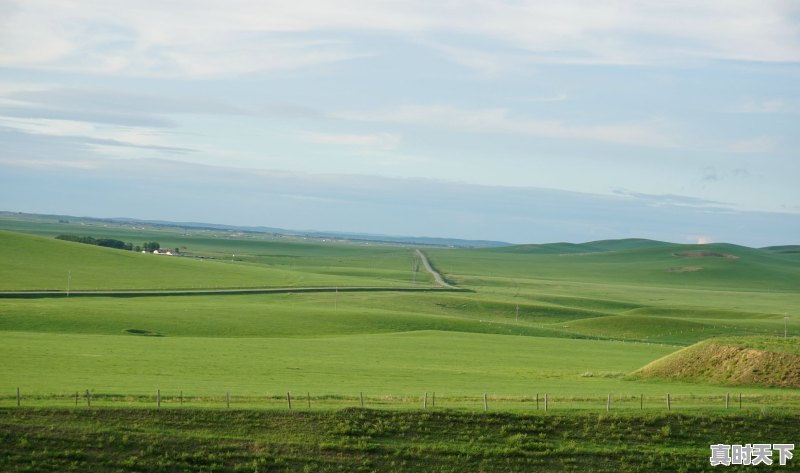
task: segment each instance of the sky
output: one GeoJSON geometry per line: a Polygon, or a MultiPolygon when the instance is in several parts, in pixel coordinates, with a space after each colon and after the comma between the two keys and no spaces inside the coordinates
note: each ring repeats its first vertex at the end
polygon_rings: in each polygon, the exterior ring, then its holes
{"type": "Polygon", "coordinates": [[[326,0],[255,1],[0,0],[0,210],[100,217],[119,217],[396,235],[446,237],[532,243],[638,237],[678,242],[728,242],[754,246],[800,243],[800,3],[791,0],[516,1],[326,0]]]}

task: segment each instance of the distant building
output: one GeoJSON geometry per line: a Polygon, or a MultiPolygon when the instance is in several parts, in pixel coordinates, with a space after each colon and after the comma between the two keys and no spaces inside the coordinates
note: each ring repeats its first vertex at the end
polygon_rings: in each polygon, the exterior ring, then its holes
{"type": "Polygon", "coordinates": [[[161,248],[154,251],[153,250],[153,254],[162,255],[167,255],[171,256],[176,254],[175,253],[169,249],[165,248],[161,248]]]}

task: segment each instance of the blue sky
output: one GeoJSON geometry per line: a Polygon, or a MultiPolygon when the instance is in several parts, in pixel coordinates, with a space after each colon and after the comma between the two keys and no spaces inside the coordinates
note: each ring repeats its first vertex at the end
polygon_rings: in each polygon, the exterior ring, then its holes
{"type": "Polygon", "coordinates": [[[58,2],[0,0],[0,208],[7,210],[392,234],[491,239],[515,242],[582,241],[605,238],[644,237],[680,242],[726,241],[757,246],[800,242],[800,4],[788,1],[564,1],[558,2],[290,1],[58,2]]]}

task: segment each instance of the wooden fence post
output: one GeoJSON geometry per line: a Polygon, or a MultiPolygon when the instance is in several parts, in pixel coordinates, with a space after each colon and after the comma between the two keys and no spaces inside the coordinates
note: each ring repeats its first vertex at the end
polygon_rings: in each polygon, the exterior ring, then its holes
{"type": "Polygon", "coordinates": [[[730,394],[728,393],[726,393],[725,402],[725,409],[727,410],[729,406],[729,400],[730,394]]]}
{"type": "Polygon", "coordinates": [[[643,410],[643,394],[640,394],[640,410],[643,410]]]}
{"type": "Polygon", "coordinates": [[[426,392],[425,391],[424,398],[424,406],[423,406],[426,411],[427,409],[428,397],[428,393],[426,392]]]}
{"type": "Polygon", "coordinates": [[[539,408],[539,397],[537,392],[536,394],[536,410],[540,409],[539,408]]]}
{"type": "Polygon", "coordinates": [[[16,395],[17,407],[20,407],[20,389],[18,386],[16,390],[16,395]]]}
{"type": "Polygon", "coordinates": [[[77,390],[75,393],[75,405],[77,408],[78,404],[79,394],[77,390]]]}
{"type": "Polygon", "coordinates": [[[611,401],[611,394],[608,394],[607,401],[607,406],[606,404],[607,410],[607,412],[610,411],[611,401]]]}
{"type": "Polygon", "coordinates": [[[547,412],[548,408],[548,397],[547,393],[545,393],[544,398],[544,411],[547,412]]]}
{"type": "Polygon", "coordinates": [[[180,404],[182,407],[183,403],[183,395],[181,390],[180,392],[180,404]]]}
{"type": "Polygon", "coordinates": [[[287,397],[288,409],[290,410],[292,409],[291,402],[291,397],[290,392],[287,392],[287,397]]]}
{"type": "Polygon", "coordinates": [[[432,395],[432,408],[436,409],[435,408],[435,392],[433,392],[432,395]]]}
{"type": "Polygon", "coordinates": [[[309,409],[311,408],[310,393],[311,392],[307,392],[307,405],[309,409]]]}
{"type": "Polygon", "coordinates": [[[230,408],[230,395],[228,390],[226,393],[226,404],[227,408],[230,408]]]}
{"type": "Polygon", "coordinates": [[[739,396],[739,407],[741,410],[742,406],[742,395],[740,391],[739,396]]]}
{"type": "Polygon", "coordinates": [[[161,389],[157,389],[157,394],[156,398],[157,402],[157,407],[160,408],[161,401],[160,390],[161,389]]]}
{"type": "Polygon", "coordinates": [[[487,395],[485,392],[483,395],[484,411],[486,411],[488,410],[487,395]]]}
{"type": "Polygon", "coordinates": [[[90,407],[91,407],[91,394],[89,389],[87,389],[86,392],[87,406],[90,407]]]}
{"type": "Polygon", "coordinates": [[[363,409],[364,405],[364,401],[363,392],[360,392],[360,405],[363,409]]]}
{"type": "Polygon", "coordinates": [[[668,392],[666,395],[666,401],[667,411],[669,412],[671,409],[670,400],[670,396],[668,392]]]}

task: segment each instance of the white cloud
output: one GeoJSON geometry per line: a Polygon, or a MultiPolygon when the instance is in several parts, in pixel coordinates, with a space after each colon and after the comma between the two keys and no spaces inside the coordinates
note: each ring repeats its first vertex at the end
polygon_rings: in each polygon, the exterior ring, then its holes
{"type": "Polygon", "coordinates": [[[441,53],[452,62],[477,71],[484,76],[491,77],[518,67],[520,63],[527,62],[523,54],[511,54],[495,52],[483,51],[472,48],[465,48],[434,41],[425,41],[420,43],[441,53]]]}
{"type": "Polygon", "coordinates": [[[552,95],[534,96],[517,98],[516,100],[524,102],[538,103],[557,102],[568,101],[570,97],[565,93],[561,92],[552,95]]]}
{"type": "Polygon", "coordinates": [[[748,113],[761,114],[784,113],[793,113],[797,111],[797,107],[794,107],[782,99],[771,98],[773,99],[756,100],[752,99],[744,100],[730,111],[737,113],[748,113]]]}
{"type": "MultiPolygon", "coordinates": [[[[157,129],[99,124],[84,121],[35,118],[23,118],[7,117],[0,115],[0,127],[18,131],[25,134],[64,139],[74,143],[81,143],[83,149],[90,150],[94,155],[115,158],[127,157],[140,158],[145,154],[156,156],[194,151],[194,150],[173,142],[171,134],[157,129]]],[[[60,160],[57,156],[54,160],[60,160]]],[[[80,159],[75,162],[81,163],[80,159]]]]}
{"type": "Polygon", "coordinates": [[[737,153],[767,153],[775,151],[777,148],[777,143],[775,138],[767,136],[762,136],[754,138],[736,141],[728,144],[727,151],[737,153]]]}
{"type": "Polygon", "coordinates": [[[365,146],[376,147],[382,149],[393,149],[397,147],[401,140],[400,135],[388,133],[364,134],[342,134],[320,133],[303,133],[300,137],[314,143],[355,146],[365,146]]]}
{"type": "Polygon", "coordinates": [[[98,132],[98,127],[88,122],[68,120],[57,120],[37,118],[16,118],[0,116],[0,124],[22,131],[29,133],[56,136],[78,136],[93,135],[98,132]]]}
{"type": "Polygon", "coordinates": [[[359,112],[346,112],[338,114],[339,118],[361,121],[409,124],[435,126],[469,132],[488,133],[503,133],[536,136],[548,138],[589,140],[621,144],[660,147],[675,146],[674,139],[661,132],[652,123],[640,124],[620,124],[587,126],[573,125],[554,120],[541,120],[511,116],[508,110],[502,108],[490,109],[463,109],[447,106],[403,106],[391,110],[359,112]]]}
{"type": "Polygon", "coordinates": [[[247,0],[179,0],[170,2],[107,0],[14,0],[3,5],[0,23],[0,65],[7,67],[38,68],[87,72],[180,77],[213,77],[310,66],[378,53],[376,44],[351,40],[346,33],[387,33],[409,39],[430,38],[471,38],[478,47],[438,46],[451,60],[487,72],[504,67],[480,41],[491,43],[538,62],[602,64],[681,63],[710,59],[787,62],[800,62],[800,35],[797,23],[798,3],[781,0],[629,1],[586,2],[581,0],[500,2],[473,0],[456,2],[345,0],[281,0],[266,2],[247,0]]]}

